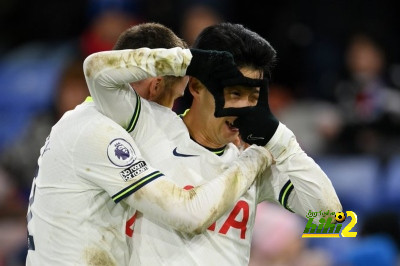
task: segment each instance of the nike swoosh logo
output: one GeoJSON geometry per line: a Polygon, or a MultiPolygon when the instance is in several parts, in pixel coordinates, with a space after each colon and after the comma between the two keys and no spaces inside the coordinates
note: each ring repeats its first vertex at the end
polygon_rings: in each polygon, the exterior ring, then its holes
{"type": "Polygon", "coordinates": [[[263,137],[253,137],[251,133],[247,138],[249,140],[261,140],[265,138],[263,137]]]}
{"type": "Polygon", "coordinates": [[[200,155],[198,155],[183,154],[181,153],[177,152],[177,146],[173,151],[173,155],[179,157],[196,157],[200,155]]]}

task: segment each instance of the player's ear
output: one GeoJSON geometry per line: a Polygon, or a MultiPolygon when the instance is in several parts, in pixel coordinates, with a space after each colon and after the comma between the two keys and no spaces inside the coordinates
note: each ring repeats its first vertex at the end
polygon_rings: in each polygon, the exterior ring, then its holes
{"type": "Polygon", "coordinates": [[[197,78],[191,77],[190,77],[188,85],[188,88],[190,92],[194,98],[197,98],[200,93],[200,91],[204,89],[205,88],[202,84],[197,78]]]}
{"type": "Polygon", "coordinates": [[[150,82],[149,91],[149,99],[152,100],[156,99],[161,93],[162,92],[161,83],[162,78],[160,77],[156,77],[150,82]]]}

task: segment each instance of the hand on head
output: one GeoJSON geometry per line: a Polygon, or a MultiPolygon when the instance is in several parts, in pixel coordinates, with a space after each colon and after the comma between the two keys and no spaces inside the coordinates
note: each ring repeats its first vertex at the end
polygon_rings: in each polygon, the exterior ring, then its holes
{"type": "Polygon", "coordinates": [[[245,78],[238,68],[234,61],[232,54],[225,51],[206,50],[196,49],[190,49],[193,56],[192,60],[188,68],[186,74],[194,77],[200,81],[214,96],[216,107],[215,116],[219,117],[216,112],[224,107],[224,97],[223,88],[227,86],[226,84],[232,83],[236,80],[245,79],[245,78]]]}

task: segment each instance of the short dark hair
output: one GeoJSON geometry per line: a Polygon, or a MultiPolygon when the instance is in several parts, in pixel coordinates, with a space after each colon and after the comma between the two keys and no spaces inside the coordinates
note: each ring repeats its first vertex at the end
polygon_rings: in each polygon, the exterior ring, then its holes
{"type": "Polygon", "coordinates": [[[263,71],[265,77],[270,77],[272,68],[274,67],[276,60],[276,51],[270,44],[270,43],[258,34],[246,28],[240,24],[235,24],[224,22],[205,28],[198,36],[193,46],[195,48],[207,50],[223,50],[231,52],[238,67],[251,67],[257,70],[263,71]]]}
{"type": "Polygon", "coordinates": [[[185,41],[176,36],[176,35],[172,30],[162,24],[150,22],[148,23],[144,23],[138,24],[129,28],[122,33],[114,46],[113,50],[134,49],[145,47],[153,49],[160,48],[175,48],[173,47],[189,48],[185,41]]]}

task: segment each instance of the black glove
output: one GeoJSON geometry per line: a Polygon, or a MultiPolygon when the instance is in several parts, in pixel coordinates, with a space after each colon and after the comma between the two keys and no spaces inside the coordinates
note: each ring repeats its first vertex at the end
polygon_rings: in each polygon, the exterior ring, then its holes
{"type": "Polygon", "coordinates": [[[260,88],[259,98],[256,106],[239,108],[226,108],[221,111],[224,116],[237,116],[238,118],[233,122],[233,126],[238,128],[241,136],[242,140],[250,144],[255,144],[261,146],[265,146],[276,132],[279,122],[272,113],[269,107],[268,100],[268,79],[249,79],[243,81],[240,85],[252,84],[253,86],[259,84],[260,88]]]}
{"type": "Polygon", "coordinates": [[[222,116],[220,113],[225,104],[223,88],[231,83],[236,85],[241,85],[234,82],[238,81],[245,82],[242,80],[247,80],[238,69],[231,53],[224,51],[190,49],[193,57],[187,69],[186,74],[196,78],[213,94],[215,101],[215,111],[214,115],[217,117],[222,116]]]}

